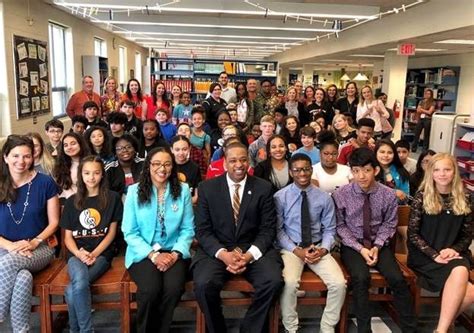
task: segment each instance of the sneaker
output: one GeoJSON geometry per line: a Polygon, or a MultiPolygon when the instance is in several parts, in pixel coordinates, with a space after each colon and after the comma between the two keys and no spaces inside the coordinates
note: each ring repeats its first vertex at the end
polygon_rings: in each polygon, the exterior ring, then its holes
{"type": "Polygon", "coordinates": [[[297,290],[296,292],[296,296],[299,298],[301,298],[305,297],[306,293],[304,290],[297,290]]]}

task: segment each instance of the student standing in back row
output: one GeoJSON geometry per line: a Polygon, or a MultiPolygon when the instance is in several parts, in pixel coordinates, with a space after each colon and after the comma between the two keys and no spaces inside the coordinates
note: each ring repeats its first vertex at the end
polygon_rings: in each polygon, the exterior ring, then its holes
{"type": "Polygon", "coordinates": [[[416,320],[409,288],[401,272],[394,255],[388,245],[390,239],[396,233],[398,205],[394,191],[376,181],[376,176],[380,171],[375,155],[369,148],[359,148],[352,153],[349,162],[354,178],[354,182],[344,186],[332,194],[336,205],[337,232],[342,241],[341,258],[351,277],[351,283],[353,292],[354,308],[359,333],[366,333],[371,332],[371,314],[369,300],[370,268],[375,268],[385,277],[394,296],[394,303],[400,319],[400,327],[403,333],[416,332],[416,320]]]}
{"type": "Polygon", "coordinates": [[[113,243],[115,238],[118,224],[121,220],[123,212],[122,203],[118,194],[107,189],[104,167],[102,160],[97,156],[87,156],[81,162],[78,169],[78,191],[66,201],[63,212],[60,225],[65,229],[65,244],[68,250],[68,270],[70,282],[65,291],[66,301],[68,305],[70,332],[74,333],[93,332],[91,313],[91,297],[90,284],[101,276],[109,269],[115,251],[113,243]]]}

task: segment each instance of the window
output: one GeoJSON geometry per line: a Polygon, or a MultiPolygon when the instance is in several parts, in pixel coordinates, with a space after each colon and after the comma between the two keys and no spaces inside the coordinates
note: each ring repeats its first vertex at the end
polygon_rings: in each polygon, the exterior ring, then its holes
{"type": "Polygon", "coordinates": [[[124,46],[119,46],[119,82],[122,86],[122,91],[125,84],[126,84],[127,72],[127,55],[126,57],[127,50],[124,46]]]}
{"type": "Polygon", "coordinates": [[[141,70],[142,64],[141,66],[142,61],[141,57],[141,53],[137,52],[135,54],[135,77],[140,83],[142,80],[142,74],[141,70]]]}
{"type": "Polygon", "coordinates": [[[68,66],[67,47],[70,44],[67,38],[71,38],[67,28],[58,24],[53,23],[49,23],[49,45],[51,57],[51,79],[52,99],[51,104],[53,116],[63,115],[65,112],[68,95],[68,82],[72,82],[69,76],[70,71],[66,69],[72,67],[68,66]]]}
{"type": "Polygon", "coordinates": [[[107,57],[107,45],[105,41],[105,40],[102,39],[97,37],[94,37],[94,54],[97,56],[103,57],[107,57]]]}

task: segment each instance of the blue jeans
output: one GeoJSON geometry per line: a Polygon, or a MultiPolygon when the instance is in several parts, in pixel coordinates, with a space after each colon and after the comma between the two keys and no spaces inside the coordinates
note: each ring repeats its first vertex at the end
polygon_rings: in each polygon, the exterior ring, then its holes
{"type": "Polygon", "coordinates": [[[68,271],[70,279],[70,283],[67,287],[65,293],[66,301],[68,305],[69,317],[70,331],[74,333],[78,332],[83,333],[88,333],[93,332],[91,314],[91,300],[90,283],[97,279],[109,269],[111,263],[103,256],[98,256],[93,266],[88,266],[80,261],[77,257],[71,257],[68,261],[68,271]]]}

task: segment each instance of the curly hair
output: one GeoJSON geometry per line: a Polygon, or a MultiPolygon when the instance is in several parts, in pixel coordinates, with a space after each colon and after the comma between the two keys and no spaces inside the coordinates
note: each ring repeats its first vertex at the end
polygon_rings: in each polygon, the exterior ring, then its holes
{"type": "Polygon", "coordinates": [[[181,193],[181,184],[178,178],[177,171],[177,167],[174,161],[172,153],[168,147],[158,147],[151,150],[148,154],[144,162],[143,169],[138,182],[138,200],[139,204],[143,204],[150,203],[151,201],[153,185],[150,174],[150,168],[151,160],[155,154],[160,153],[165,153],[169,155],[171,159],[172,167],[170,175],[168,179],[169,185],[170,183],[171,194],[174,200],[178,199],[181,193]]]}
{"type": "Polygon", "coordinates": [[[70,189],[73,184],[70,170],[72,165],[72,158],[64,152],[64,142],[66,138],[71,137],[75,139],[78,143],[80,147],[79,158],[81,159],[89,154],[89,150],[87,145],[83,137],[78,134],[73,132],[68,132],[70,133],[65,134],[61,141],[59,148],[57,162],[53,171],[53,176],[56,182],[61,189],[70,189]]]}

